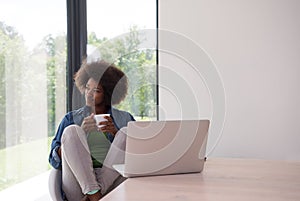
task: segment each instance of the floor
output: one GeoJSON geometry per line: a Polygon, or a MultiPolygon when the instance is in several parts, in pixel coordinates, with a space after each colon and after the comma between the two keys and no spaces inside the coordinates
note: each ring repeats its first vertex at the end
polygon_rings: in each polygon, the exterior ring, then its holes
{"type": "Polygon", "coordinates": [[[50,172],[51,171],[46,172],[32,178],[8,188],[1,191],[0,192],[0,200],[12,200],[33,201],[51,201],[48,188],[48,180],[50,172]]]}

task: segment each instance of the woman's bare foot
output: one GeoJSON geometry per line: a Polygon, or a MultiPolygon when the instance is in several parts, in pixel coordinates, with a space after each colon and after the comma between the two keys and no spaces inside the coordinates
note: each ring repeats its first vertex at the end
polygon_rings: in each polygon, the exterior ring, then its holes
{"type": "Polygon", "coordinates": [[[87,196],[89,200],[90,201],[99,201],[102,197],[101,193],[100,192],[99,190],[97,193],[91,195],[87,195],[87,196]]]}
{"type": "Polygon", "coordinates": [[[88,195],[88,194],[84,196],[81,200],[82,201],[99,201],[102,197],[102,195],[99,190],[97,193],[90,195],[88,195]]]}

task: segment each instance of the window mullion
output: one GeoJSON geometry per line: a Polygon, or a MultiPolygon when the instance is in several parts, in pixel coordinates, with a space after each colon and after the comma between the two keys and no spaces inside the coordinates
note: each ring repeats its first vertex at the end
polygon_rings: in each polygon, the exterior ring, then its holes
{"type": "Polygon", "coordinates": [[[80,67],[82,60],[86,55],[87,33],[86,5],[86,0],[67,0],[67,45],[68,49],[67,52],[68,56],[67,67],[67,110],[70,111],[81,106],[83,102],[82,97],[80,93],[74,85],[73,77],[80,67]]]}

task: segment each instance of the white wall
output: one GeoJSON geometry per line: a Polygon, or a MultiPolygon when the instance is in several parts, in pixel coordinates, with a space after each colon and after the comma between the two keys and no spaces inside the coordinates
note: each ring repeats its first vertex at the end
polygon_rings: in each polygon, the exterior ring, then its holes
{"type": "Polygon", "coordinates": [[[159,28],[165,31],[160,32],[159,43],[160,52],[159,57],[160,70],[159,74],[160,90],[160,119],[167,119],[181,118],[186,119],[207,117],[212,119],[211,125],[209,147],[209,156],[226,157],[243,157],[269,159],[300,160],[300,26],[300,0],[159,0],[159,28]],[[222,135],[216,147],[212,149],[219,136],[222,115],[225,115],[222,106],[226,97],[226,115],[222,135]],[[225,95],[220,89],[220,83],[223,84],[225,95]],[[214,77],[216,86],[211,81],[214,77]]]}

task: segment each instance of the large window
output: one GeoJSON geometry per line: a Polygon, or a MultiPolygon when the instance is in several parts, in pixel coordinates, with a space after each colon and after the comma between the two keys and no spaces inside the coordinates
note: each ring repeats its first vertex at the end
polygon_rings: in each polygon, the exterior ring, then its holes
{"type": "Polygon", "coordinates": [[[2,0],[0,8],[0,126],[0,191],[12,185],[45,171],[49,169],[48,161],[49,147],[49,143],[62,116],[66,111],[66,21],[66,2],[59,0],[46,1],[32,0],[21,1],[17,0],[2,0]]]}
{"type": "Polygon", "coordinates": [[[130,82],[128,95],[126,100],[116,107],[130,112],[139,120],[157,119],[156,107],[157,103],[156,56],[156,1],[150,0],[130,0],[126,1],[118,0],[86,0],[87,6],[85,11],[85,0],[54,0],[50,1],[28,0],[24,1],[16,0],[2,0],[0,4],[0,164],[0,191],[6,188],[49,169],[48,159],[49,151],[49,145],[62,118],[66,112],[72,108],[72,77],[78,67],[82,56],[87,48],[88,59],[104,59],[117,65],[127,74],[130,82]],[[87,41],[83,40],[87,34],[87,41]]]}

